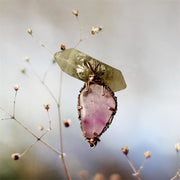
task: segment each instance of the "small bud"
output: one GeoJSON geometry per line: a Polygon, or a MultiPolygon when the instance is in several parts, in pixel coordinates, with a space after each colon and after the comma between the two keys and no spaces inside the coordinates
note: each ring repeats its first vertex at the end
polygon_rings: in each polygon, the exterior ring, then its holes
{"type": "Polygon", "coordinates": [[[54,60],[51,62],[54,64],[57,62],[54,60]]]}
{"type": "Polygon", "coordinates": [[[29,28],[27,31],[31,36],[32,34],[32,29],[29,28]]]}
{"type": "Polygon", "coordinates": [[[103,174],[101,173],[97,173],[96,175],[95,173],[94,180],[105,180],[105,178],[103,174]]]}
{"type": "Polygon", "coordinates": [[[14,88],[15,91],[18,91],[19,90],[19,86],[17,85],[15,85],[14,88]]]}
{"type": "Polygon", "coordinates": [[[96,27],[97,28],[93,27],[91,29],[91,34],[94,35],[98,33],[98,32],[102,30],[102,28],[96,27]]]}
{"type": "Polygon", "coordinates": [[[97,28],[99,28],[99,31],[102,31],[102,27],[101,26],[97,28]]]}
{"type": "Polygon", "coordinates": [[[44,127],[41,125],[39,125],[38,128],[41,132],[42,131],[44,130],[44,127]]]}
{"type": "Polygon", "coordinates": [[[127,146],[123,147],[125,148],[121,148],[121,149],[125,156],[126,155],[127,156],[129,152],[129,147],[127,146]]]}
{"type": "Polygon", "coordinates": [[[121,176],[118,174],[113,174],[110,176],[110,180],[121,180],[121,176]]]}
{"type": "Polygon", "coordinates": [[[75,15],[77,17],[79,15],[79,11],[76,9],[72,11],[73,15],[75,15]]]}
{"type": "Polygon", "coordinates": [[[21,67],[20,69],[21,73],[25,74],[26,70],[24,67],[21,67]]]}
{"type": "Polygon", "coordinates": [[[13,153],[11,156],[12,159],[15,160],[19,160],[20,156],[20,154],[18,153],[13,153]]]}
{"type": "Polygon", "coordinates": [[[175,148],[178,153],[180,150],[180,143],[176,143],[178,144],[175,144],[175,148]]]}
{"type": "Polygon", "coordinates": [[[79,176],[80,178],[81,179],[83,180],[88,179],[88,171],[87,170],[83,170],[79,172],[79,176]]]}
{"type": "Polygon", "coordinates": [[[151,157],[151,152],[150,151],[146,151],[144,154],[145,158],[147,159],[151,157]]]}
{"type": "Polygon", "coordinates": [[[47,111],[49,110],[50,106],[49,104],[45,104],[44,107],[47,111]]]}
{"type": "Polygon", "coordinates": [[[72,120],[68,119],[63,121],[64,122],[64,126],[67,128],[70,127],[71,121],[72,120]]]}
{"type": "Polygon", "coordinates": [[[61,44],[61,49],[62,51],[66,50],[66,46],[63,44],[61,44]]]}
{"type": "Polygon", "coordinates": [[[29,62],[29,57],[27,55],[25,58],[26,63],[27,62],[29,62]]]}

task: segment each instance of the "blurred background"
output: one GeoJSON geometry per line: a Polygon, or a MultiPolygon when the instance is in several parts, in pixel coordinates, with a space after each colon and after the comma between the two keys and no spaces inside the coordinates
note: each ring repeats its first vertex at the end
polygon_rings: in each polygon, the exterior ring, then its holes
{"type": "MultiPolygon", "coordinates": [[[[132,171],[128,164],[127,160],[120,149],[127,145],[130,149],[129,156],[137,169],[144,160],[144,152],[148,150],[152,152],[152,157],[148,159],[142,171],[141,177],[145,180],[168,180],[175,175],[179,165],[178,155],[175,150],[174,145],[179,141],[180,135],[180,43],[180,0],[65,0],[12,0],[0,0],[0,106],[11,113],[14,99],[14,84],[20,85],[16,105],[16,118],[38,135],[42,133],[38,129],[38,125],[41,124],[48,129],[48,116],[42,104],[49,103],[53,130],[43,139],[59,150],[59,134],[56,104],[43,86],[33,74],[29,65],[23,59],[28,56],[34,69],[41,78],[51,64],[53,59],[51,54],[35,42],[27,32],[27,28],[32,28],[33,34],[51,49],[54,53],[60,50],[60,45],[65,44],[67,48],[74,47],[79,39],[79,25],[72,13],[72,9],[78,9],[80,22],[86,35],[90,34],[92,26],[103,26],[103,31],[82,42],[77,49],[120,70],[124,75],[127,85],[125,90],[116,92],[118,103],[118,111],[109,129],[101,136],[101,142],[92,150],[82,136],[77,110],[77,96],[84,83],[63,73],[61,108],[62,119],[72,119],[70,128],[63,128],[63,140],[67,163],[72,179],[80,179],[81,172],[88,172],[88,179],[92,179],[96,173],[103,173],[106,179],[108,180],[111,174],[116,173],[120,174],[122,180],[133,180],[132,171]],[[23,75],[20,70],[24,66],[27,72],[23,75]]],[[[10,156],[15,152],[22,153],[35,139],[16,123],[10,120],[0,121],[0,180],[47,180],[66,179],[61,160],[55,153],[39,142],[18,161],[13,161],[10,156]]],[[[59,79],[60,69],[56,63],[48,71],[46,82],[57,98],[59,89],[59,79]]],[[[0,118],[7,117],[4,113],[0,111],[0,118]]]]}

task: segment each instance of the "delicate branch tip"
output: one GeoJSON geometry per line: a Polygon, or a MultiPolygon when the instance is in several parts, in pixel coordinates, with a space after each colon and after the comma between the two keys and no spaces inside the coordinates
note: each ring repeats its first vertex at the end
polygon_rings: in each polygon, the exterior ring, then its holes
{"type": "Polygon", "coordinates": [[[94,35],[98,33],[102,30],[102,27],[92,27],[91,30],[91,34],[94,35]]]}
{"type": "Polygon", "coordinates": [[[41,125],[39,125],[38,128],[41,132],[42,131],[44,130],[44,127],[41,125]]]}
{"type": "Polygon", "coordinates": [[[76,15],[74,16],[78,17],[79,13],[78,9],[76,9],[72,11],[73,15],[76,15]]]}
{"type": "Polygon", "coordinates": [[[11,156],[12,159],[15,160],[19,160],[21,156],[20,153],[13,153],[11,156]]]}
{"type": "Polygon", "coordinates": [[[176,143],[178,144],[175,144],[175,149],[178,153],[180,150],[180,143],[176,143]]]}
{"type": "Polygon", "coordinates": [[[17,84],[14,86],[14,90],[17,92],[19,90],[19,86],[17,84]]]}
{"type": "Polygon", "coordinates": [[[26,63],[27,62],[29,62],[29,57],[27,55],[25,58],[26,63]]]}
{"type": "Polygon", "coordinates": [[[145,158],[147,159],[151,157],[151,152],[150,151],[146,151],[144,154],[145,158]]]}
{"type": "Polygon", "coordinates": [[[45,104],[44,107],[47,111],[50,109],[50,105],[49,104],[45,104]]]}
{"type": "Polygon", "coordinates": [[[26,72],[26,71],[25,67],[21,67],[20,70],[21,73],[25,74],[26,72]]]}
{"type": "Polygon", "coordinates": [[[32,29],[30,28],[27,30],[28,34],[32,35],[32,29]]]}
{"type": "Polygon", "coordinates": [[[121,149],[123,153],[123,154],[127,156],[129,152],[129,147],[127,146],[123,147],[125,148],[121,148],[121,149]]]}
{"type": "Polygon", "coordinates": [[[61,49],[62,51],[66,50],[66,46],[63,44],[61,44],[61,49]]]}
{"type": "Polygon", "coordinates": [[[71,121],[72,120],[68,119],[63,121],[64,125],[66,128],[70,127],[71,121]]]}

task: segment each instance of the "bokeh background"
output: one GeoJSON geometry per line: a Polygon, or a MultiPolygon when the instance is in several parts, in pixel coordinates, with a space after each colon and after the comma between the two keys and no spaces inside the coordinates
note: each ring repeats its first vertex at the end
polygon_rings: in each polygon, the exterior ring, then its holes
{"type": "MultiPolygon", "coordinates": [[[[36,43],[27,32],[27,28],[32,28],[35,36],[51,49],[54,53],[60,50],[60,44],[65,44],[67,48],[74,47],[79,39],[79,25],[72,13],[72,9],[79,9],[79,17],[85,36],[90,33],[92,26],[103,26],[103,31],[83,42],[76,48],[87,54],[121,70],[127,83],[127,89],[116,93],[118,100],[118,111],[111,126],[106,133],[102,135],[101,141],[95,149],[91,149],[84,140],[80,127],[76,108],[78,92],[84,83],[63,73],[61,108],[62,119],[72,119],[71,127],[67,129],[63,127],[63,135],[64,149],[68,166],[73,179],[80,179],[79,174],[84,170],[88,172],[88,179],[92,179],[96,173],[103,173],[107,180],[112,173],[120,173],[122,180],[130,180],[135,179],[125,157],[121,152],[121,148],[128,145],[130,149],[129,157],[138,169],[144,159],[143,153],[149,149],[153,156],[147,161],[141,175],[143,180],[167,180],[174,176],[179,166],[179,159],[174,147],[180,137],[180,37],[180,0],[50,0],[0,0],[0,106],[12,113],[14,94],[13,86],[18,83],[20,87],[17,100],[17,118],[39,136],[38,124],[42,124],[48,128],[48,118],[42,104],[49,103],[53,129],[44,139],[59,150],[59,136],[57,110],[52,98],[33,74],[29,66],[24,60],[24,56],[29,56],[32,66],[41,78],[52,62],[53,58],[51,54],[36,43]],[[26,67],[26,75],[20,72],[20,67],[26,67]]],[[[42,144],[38,142],[20,161],[13,161],[10,157],[12,153],[17,152],[22,153],[35,139],[14,122],[10,121],[0,121],[0,179],[27,180],[47,180],[66,179],[62,163],[58,156],[42,144]]],[[[60,68],[54,64],[48,72],[46,82],[55,95],[58,96],[60,68]]],[[[0,117],[6,117],[4,113],[0,112],[0,117]]]]}

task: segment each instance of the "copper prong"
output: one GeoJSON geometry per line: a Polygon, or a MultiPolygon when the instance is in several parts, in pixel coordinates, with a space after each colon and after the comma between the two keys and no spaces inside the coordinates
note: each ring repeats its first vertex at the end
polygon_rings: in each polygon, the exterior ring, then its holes
{"type": "Polygon", "coordinates": [[[102,96],[106,95],[105,94],[105,89],[103,85],[102,87],[102,96]]]}
{"type": "MultiPolygon", "coordinates": [[[[83,136],[86,137],[86,131],[83,131],[83,136]]],[[[87,139],[86,138],[86,140],[87,140],[87,139]]]]}
{"type": "Polygon", "coordinates": [[[108,107],[109,110],[113,112],[116,112],[116,109],[112,108],[113,107],[108,107]]]}
{"type": "Polygon", "coordinates": [[[83,109],[83,107],[81,106],[77,106],[78,111],[79,110],[83,109]]]}

